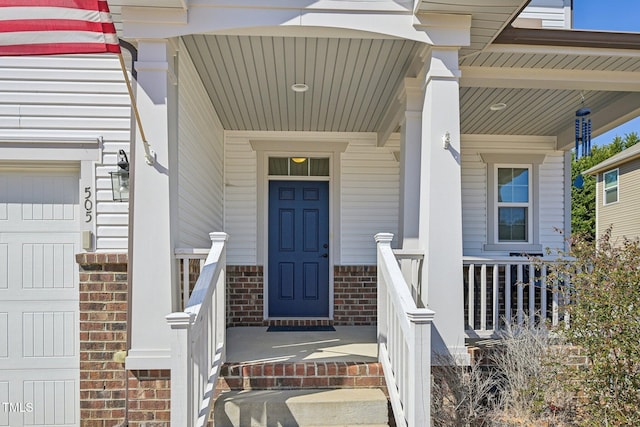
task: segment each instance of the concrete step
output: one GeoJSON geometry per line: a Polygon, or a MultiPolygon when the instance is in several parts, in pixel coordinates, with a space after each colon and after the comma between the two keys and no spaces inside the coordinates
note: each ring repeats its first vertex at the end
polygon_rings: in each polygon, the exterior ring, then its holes
{"type": "Polygon", "coordinates": [[[387,399],[380,389],[342,389],[266,390],[240,391],[228,391],[221,394],[216,400],[214,406],[214,426],[219,427],[299,427],[342,426],[389,426],[387,399]]]}

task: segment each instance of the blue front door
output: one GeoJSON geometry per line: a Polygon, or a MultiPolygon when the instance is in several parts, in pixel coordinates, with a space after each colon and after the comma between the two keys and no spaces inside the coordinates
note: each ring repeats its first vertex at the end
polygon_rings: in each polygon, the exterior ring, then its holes
{"type": "Polygon", "coordinates": [[[268,258],[269,317],[329,317],[329,271],[328,182],[308,181],[269,181],[269,235],[268,258]]]}

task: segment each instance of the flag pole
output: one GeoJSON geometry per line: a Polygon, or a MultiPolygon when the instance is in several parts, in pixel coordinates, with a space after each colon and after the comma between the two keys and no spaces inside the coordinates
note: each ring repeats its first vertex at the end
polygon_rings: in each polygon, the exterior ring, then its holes
{"type": "Polygon", "coordinates": [[[140,133],[140,134],[145,151],[145,158],[147,164],[152,165],[155,163],[155,153],[151,150],[150,145],[147,141],[142,125],[140,115],[137,106],[136,102],[126,68],[123,57],[122,53],[118,53],[119,60],[121,69],[123,73],[131,103],[134,114],[140,133]]]}

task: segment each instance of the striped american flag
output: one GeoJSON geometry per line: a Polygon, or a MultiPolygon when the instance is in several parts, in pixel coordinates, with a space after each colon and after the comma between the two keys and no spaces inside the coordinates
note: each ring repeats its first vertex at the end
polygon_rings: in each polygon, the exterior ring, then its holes
{"type": "Polygon", "coordinates": [[[0,0],[0,56],[28,55],[75,54],[82,53],[120,53],[118,40],[106,0],[0,0]]]}

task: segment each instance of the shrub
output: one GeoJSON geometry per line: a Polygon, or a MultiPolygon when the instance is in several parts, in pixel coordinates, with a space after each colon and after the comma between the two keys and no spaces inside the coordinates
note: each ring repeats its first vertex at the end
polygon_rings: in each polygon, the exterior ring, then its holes
{"type": "Polygon", "coordinates": [[[640,425],[640,243],[636,240],[611,241],[611,229],[598,240],[597,245],[582,238],[576,238],[571,241],[571,249],[569,254],[575,261],[571,263],[556,263],[556,273],[549,278],[562,286],[569,297],[566,306],[570,316],[570,327],[562,332],[569,342],[582,348],[589,361],[587,369],[573,371],[574,381],[578,384],[581,398],[580,407],[580,420],[585,425],[640,425]],[[564,281],[565,277],[571,277],[570,281],[564,281]]]}

